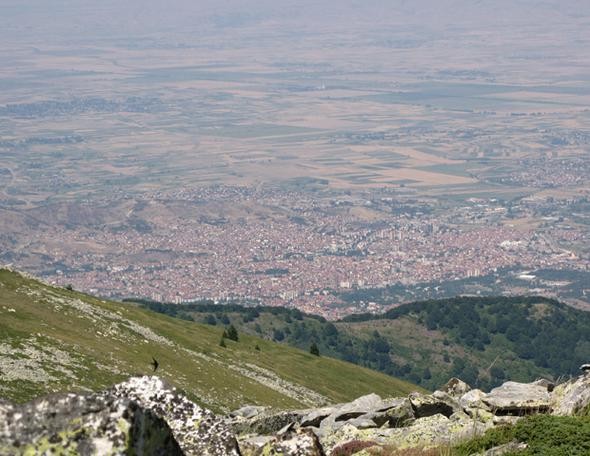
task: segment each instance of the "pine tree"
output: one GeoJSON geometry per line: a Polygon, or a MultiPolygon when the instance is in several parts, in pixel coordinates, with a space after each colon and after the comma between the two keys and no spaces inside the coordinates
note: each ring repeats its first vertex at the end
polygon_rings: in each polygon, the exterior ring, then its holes
{"type": "Polygon", "coordinates": [[[311,354],[316,356],[320,356],[319,348],[315,342],[313,342],[310,347],[310,352],[311,354]]]}
{"type": "Polygon", "coordinates": [[[233,325],[230,325],[227,330],[227,338],[229,339],[237,342],[239,338],[238,337],[238,333],[236,329],[233,325]]]}

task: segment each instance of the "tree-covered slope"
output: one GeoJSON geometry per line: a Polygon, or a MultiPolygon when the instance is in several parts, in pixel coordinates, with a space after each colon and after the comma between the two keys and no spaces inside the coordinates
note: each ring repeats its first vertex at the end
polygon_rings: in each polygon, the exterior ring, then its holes
{"type": "Polygon", "coordinates": [[[304,314],[294,309],[260,307],[224,306],[204,303],[178,306],[155,303],[143,303],[148,307],[183,318],[199,321],[221,328],[231,323],[242,331],[305,349],[314,341],[322,353],[384,372],[433,389],[442,384],[452,376],[458,376],[471,384],[485,389],[498,385],[507,378],[519,381],[530,381],[540,376],[556,378],[561,375],[576,374],[580,364],[590,361],[590,314],[567,306],[557,301],[541,297],[458,297],[451,299],[420,302],[402,305],[380,315],[364,314],[350,316],[339,322],[329,322],[320,317],[304,314]]]}
{"type": "Polygon", "coordinates": [[[183,390],[197,402],[217,411],[225,411],[247,404],[258,404],[287,408],[312,406],[327,402],[341,402],[372,392],[388,396],[408,393],[417,387],[388,376],[334,359],[314,356],[307,352],[241,333],[237,342],[229,340],[221,348],[219,328],[157,314],[130,304],[106,301],[69,290],[50,286],[8,270],[0,270],[0,398],[22,401],[50,392],[77,389],[100,389],[125,379],[130,375],[151,373],[152,355],[161,363],[157,374],[183,390]]]}

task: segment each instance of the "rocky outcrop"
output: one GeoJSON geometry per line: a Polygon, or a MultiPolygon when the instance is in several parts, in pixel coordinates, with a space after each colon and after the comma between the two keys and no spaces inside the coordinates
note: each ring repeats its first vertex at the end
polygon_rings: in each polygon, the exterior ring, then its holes
{"type": "Polygon", "coordinates": [[[501,416],[506,415],[521,416],[536,413],[545,413],[549,411],[551,395],[548,391],[546,384],[543,382],[537,382],[530,384],[519,383],[510,381],[494,389],[481,400],[490,407],[495,415],[501,416]]]}
{"type": "Polygon", "coordinates": [[[140,454],[179,455],[183,454],[168,424],[150,410],[140,407],[137,403],[110,395],[90,395],[67,394],[50,396],[22,405],[4,405],[0,410],[0,454],[5,455],[38,454],[140,454]]]}
{"type": "Polygon", "coordinates": [[[24,405],[3,404],[0,408],[0,454],[40,454],[44,453],[69,454],[180,454],[204,456],[240,455],[237,441],[225,421],[195,404],[156,377],[137,377],[115,386],[109,390],[93,394],[71,394],[47,396],[24,405]]]}
{"type": "Polygon", "coordinates": [[[551,408],[554,414],[563,416],[568,415],[574,415],[579,413],[590,406],[590,372],[586,371],[584,375],[555,387],[551,395],[551,408]]]}
{"type": "MultiPolygon", "coordinates": [[[[292,422],[293,431],[304,429],[311,430],[318,436],[323,450],[329,455],[335,450],[366,447],[370,445],[385,446],[390,449],[419,447],[424,448],[455,443],[484,433],[487,429],[499,425],[512,424],[526,415],[540,413],[572,414],[584,409],[590,401],[590,374],[556,387],[550,382],[543,380],[528,384],[513,382],[508,382],[488,393],[470,387],[459,379],[452,379],[438,391],[431,394],[412,393],[406,398],[391,398],[383,399],[372,393],[349,403],[305,411],[300,420],[292,422]]],[[[270,435],[263,440],[258,436],[240,436],[240,443],[247,446],[256,443],[258,449],[266,448],[269,452],[275,443],[270,435]]],[[[495,454],[502,454],[521,447],[518,441],[495,449],[495,454]]]]}
{"type": "Polygon", "coordinates": [[[246,419],[239,417],[235,417],[231,422],[231,429],[237,434],[246,434],[269,435],[275,434],[289,424],[297,423],[301,422],[305,412],[299,411],[274,411],[267,409],[257,414],[246,419]]]}
{"type": "Polygon", "coordinates": [[[213,456],[222,455],[239,455],[239,450],[237,442],[226,420],[217,417],[210,411],[200,407],[157,377],[135,377],[114,387],[103,394],[133,401],[141,407],[150,411],[165,421],[171,429],[175,438],[185,454],[192,455],[209,455],[213,456]]]}
{"type": "Polygon", "coordinates": [[[471,388],[468,384],[457,378],[453,377],[444,385],[438,389],[442,392],[446,393],[454,398],[460,398],[471,390],[471,388]]]}
{"type": "MultiPolygon", "coordinates": [[[[420,448],[451,444],[479,435],[494,426],[514,423],[523,416],[535,413],[552,413],[558,415],[572,415],[587,410],[590,403],[590,373],[556,386],[544,380],[528,384],[508,382],[486,394],[454,378],[433,394],[412,393],[406,398],[382,398],[375,394],[363,396],[351,402],[318,409],[282,411],[258,406],[245,406],[226,417],[220,417],[200,407],[156,377],[142,377],[132,378],[101,393],[52,395],[21,405],[0,401],[0,455],[68,453],[79,454],[137,454],[237,456],[289,455],[296,456],[322,456],[359,450],[373,446],[384,446],[389,449],[420,448]]],[[[523,447],[517,441],[485,454],[503,454],[523,447]]]]}
{"type": "Polygon", "coordinates": [[[436,391],[431,395],[425,395],[418,393],[414,393],[410,394],[409,399],[415,414],[416,418],[424,418],[438,414],[449,417],[454,413],[461,410],[461,408],[457,402],[450,396],[448,394],[441,391],[436,391]]]}

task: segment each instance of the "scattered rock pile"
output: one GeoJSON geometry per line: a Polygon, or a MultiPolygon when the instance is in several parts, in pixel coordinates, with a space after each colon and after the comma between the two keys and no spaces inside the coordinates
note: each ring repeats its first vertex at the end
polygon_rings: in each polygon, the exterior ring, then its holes
{"type": "Polygon", "coordinates": [[[198,406],[156,377],[136,377],[101,393],[52,395],[20,406],[0,401],[0,455],[65,453],[82,454],[143,454],[216,456],[227,455],[259,456],[264,455],[322,456],[353,448],[361,450],[377,444],[394,448],[425,447],[452,443],[481,434],[494,425],[514,422],[523,416],[540,413],[560,415],[575,415],[590,405],[590,372],[582,376],[557,386],[543,380],[528,384],[508,382],[488,393],[473,389],[458,379],[452,379],[439,390],[429,395],[414,393],[405,398],[382,398],[374,394],[363,396],[351,402],[317,409],[282,411],[256,406],[246,406],[225,417],[220,417],[198,406]]]}

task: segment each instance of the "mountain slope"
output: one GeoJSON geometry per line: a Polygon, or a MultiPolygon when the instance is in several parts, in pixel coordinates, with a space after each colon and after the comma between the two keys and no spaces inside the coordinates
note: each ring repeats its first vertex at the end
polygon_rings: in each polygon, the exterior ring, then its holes
{"type": "Polygon", "coordinates": [[[314,340],[322,353],[375,369],[418,384],[428,389],[434,389],[446,382],[450,376],[460,377],[472,385],[485,389],[500,385],[507,378],[525,382],[541,377],[554,377],[577,374],[579,365],[590,361],[590,313],[571,308],[557,301],[541,297],[458,297],[450,299],[426,301],[402,305],[380,315],[366,314],[352,315],[339,322],[329,322],[320,317],[303,314],[297,310],[262,307],[248,308],[235,305],[223,306],[200,304],[178,306],[155,303],[143,303],[147,307],[182,318],[187,318],[218,325],[233,324],[241,330],[305,349],[314,340]]]}
{"type": "Polygon", "coordinates": [[[241,334],[239,342],[226,340],[226,348],[218,346],[222,329],[167,317],[129,304],[105,301],[73,291],[53,287],[11,271],[0,269],[0,397],[23,402],[44,393],[69,389],[99,389],[138,373],[149,373],[152,355],[161,363],[158,374],[183,390],[198,403],[217,411],[225,411],[247,404],[260,404],[286,408],[314,406],[323,403],[345,401],[370,392],[390,396],[407,393],[417,387],[388,376],[340,361],[324,357],[317,357],[299,350],[251,336],[241,334]]]}

